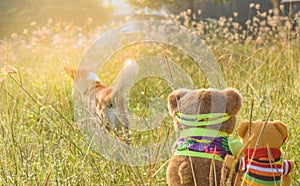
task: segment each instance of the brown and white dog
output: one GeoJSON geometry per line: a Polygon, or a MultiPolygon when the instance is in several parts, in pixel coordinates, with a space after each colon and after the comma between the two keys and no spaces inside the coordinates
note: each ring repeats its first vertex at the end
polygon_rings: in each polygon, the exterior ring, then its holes
{"type": "Polygon", "coordinates": [[[80,96],[86,102],[94,105],[89,105],[100,119],[102,125],[109,132],[113,132],[119,137],[126,137],[125,131],[128,131],[128,126],[125,124],[120,122],[117,118],[115,114],[115,109],[113,106],[111,98],[112,98],[112,87],[107,86],[103,85],[99,79],[97,74],[90,70],[84,69],[77,69],[69,67],[65,67],[65,70],[74,82],[74,93],[80,96]],[[90,103],[89,100],[93,100],[90,103]]]}

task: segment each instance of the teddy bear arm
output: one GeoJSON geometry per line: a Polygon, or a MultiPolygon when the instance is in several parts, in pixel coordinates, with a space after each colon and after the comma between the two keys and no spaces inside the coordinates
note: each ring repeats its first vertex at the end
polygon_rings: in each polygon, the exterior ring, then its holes
{"type": "Polygon", "coordinates": [[[289,175],[289,173],[293,170],[294,166],[294,165],[293,161],[289,160],[285,160],[283,161],[284,175],[289,175]]]}
{"type": "Polygon", "coordinates": [[[234,158],[235,160],[234,156],[230,155],[227,155],[224,159],[222,168],[221,173],[221,178],[220,185],[226,185],[227,181],[228,183],[228,179],[231,169],[231,168],[234,162],[234,158]]]}
{"type": "Polygon", "coordinates": [[[189,162],[182,162],[179,167],[178,172],[178,173],[180,180],[180,184],[188,184],[193,182],[192,170],[189,162]]]}
{"type": "Polygon", "coordinates": [[[239,183],[241,179],[242,173],[241,171],[240,173],[240,166],[243,166],[239,164],[242,162],[236,162],[236,158],[234,156],[230,155],[226,155],[226,156],[224,159],[222,168],[221,173],[221,179],[220,184],[221,186],[226,185],[240,185],[239,183]]]}

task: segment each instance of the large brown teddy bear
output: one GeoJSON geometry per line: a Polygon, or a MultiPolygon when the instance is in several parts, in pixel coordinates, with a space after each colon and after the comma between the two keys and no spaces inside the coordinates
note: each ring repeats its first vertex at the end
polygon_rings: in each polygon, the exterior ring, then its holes
{"type": "Polygon", "coordinates": [[[243,138],[243,142],[246,146],[244,153],[244,157],[242,157],[240,162],[239,169],[242,174],[240,179],[241,183],[238,185],[281,185],[286,186],[290,185],[291,181],[289,174],[293,168],[293,164],[291,161],[282,159],[282,155],[280,149],[282,145],[286,139],[288,135],[286,125],[279,121],[267,122],[259,120],[251,123],[246,121],[241,123],[238,128],[238,132],[239,136],[243,138]]]}
{"type": "Polygon", "coordinates": [[[208,89],[190,90],[180,89],[171,93],[168,98],[168,107],[170,115],[173,116],[175,129],[180,132],[180,136],[177,140],[175,144],[174,156],[170,160],[167,170],[167,183],[171,186],[188,186],[196,185],[198,186],[219,185],[223,158],[228,154],[237,154],[242,145],[238,142],[232,143],[234,145],[230,145],[232,140],[228,139],[228,135],[234,131],[236,122],[236,116],[242,105],[242,97],[238,91],[232,88],[228,88],[224,90],[208,89]],[[237,150],[233,151],[233,146],[238,146],[237,150]]]}

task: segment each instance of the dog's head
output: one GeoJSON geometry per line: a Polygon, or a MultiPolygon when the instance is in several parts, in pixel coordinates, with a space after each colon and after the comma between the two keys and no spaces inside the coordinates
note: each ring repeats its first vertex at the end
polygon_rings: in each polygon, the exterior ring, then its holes
{"type": "Polygon", "coordinates": [[[81,89],[89,88],[86,86],[92,83],[99,82],[100,84],[100,81],[96,73],[92,72],[91,70],[85,69],[77,69],[70,67],[65,67],[65,70],[70,77],[70,78],[74,80],[75,85],[77,85],[81,87],[81,89]]]}
{"type": "Polygon", "coordinates": [[[95,108],[95,111],[101,119],[101,122],[106,122],[108,119],[113,129],[115,126],[116,128],[115,124],[116,120],[114,110],[115,110],[112,104],[112,99],[111,101],[112,93],[112,87],[108,87],[102,84],[99,79],[96,73],[92,72],[91,70],[83,69],[77,69],[70,67],[65,67],[65,70],[69,76],[74,82],[73,94],[75,94],[75,97],[86,103],[93,108],[95,108]]]}
{"type": "Polygon", "coordinates": [[[88,96],[90,98],[95,98],[97,101],[97,108],[100,109],[103,107],[108,107],[106,106],[111,105],[111,100],[112,88],[106,86],[101,83],[96,73],[92,72],[91,70],[83,69],[77,69],[69,67],[65,67],[65,70],[70,77],[74,82],[75,93],[80,93],[82,97],[83,95],[84,97],[88,96]]]}

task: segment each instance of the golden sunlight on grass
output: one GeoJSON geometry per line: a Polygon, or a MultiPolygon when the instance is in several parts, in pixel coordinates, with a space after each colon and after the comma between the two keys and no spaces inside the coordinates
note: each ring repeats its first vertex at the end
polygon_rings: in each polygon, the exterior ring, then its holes
{"type": "MultiPolygon", "coordinates": [[[[0,150],[0,184],[5,185],[134,185],[166,185],[165,175],[166,169],[165,162],[141,167],[131,167],[108,161],[91,149],[80,132],[74,118],[72,94],[72,84],[63,70],[64,66],[77,66],[88,48],[105,28],[101,27],[96,28],[91,25],[98,20],[89,18],[77,23],[54,18],[36,22],[30,22],[23,26],[20,32],[11,32],[7,38],[0,41],[0,150]]],[[[238,122],[249,119],[252,100],[254,100],[253,113],[253,119],[264,119],[273,107],[273,111],[269,120],[280,120],[288,125],[289,137],[283,148],[285,158],[295,161],[296,168],[292,173],[292,185],[300,185],[300,158],[299,149],[300,93],[300,49],[300,23],[296,24],[287,16],[281,16],[275,15],[271,12],[261,12],[258,4],[250,4],[250,8],[255,9],[256,15],[243,26],[235,20],[236,14],[230,18],[221,17],[217,20],[193,22],[189,22],[189,12],[183,12],[178,15],[172,15],[167,18],[187,27],[204,40],[213,52],[221,68],[227,86],[237,88],[243,95],[244,105],[238,116],[238,122]]],[[[152,45],[141,47],[140,45],[122,50],[118,55],[112,57],[110,62],[116,66],[105,66],[103,73],[98,75],[103,82],[111,83],[123,67],[134,62],[135,57],[139,57],[148,54],[159,54],[163,53],[177,62],[188,72],[192,79],[199,88],[209,86],[202,72],[194,65],[189,57],[183,54],[178,54],[178,50],[167,46],[160,46],[156,48],[152,45]]],[[[135,137],[136,143],[147,142],[154,138],[161,139],[167,130],[172,125],[171,121],[164,126],[148,133],[131,132],[135,137]]],[[[161,86],[154,90],[147,89],[146,85],[168,85],[160,79],[138,83],[138,90],[141,94],[133,95],[141,100],[146,92],[149,96],[156,94],[158,90],[166,94],[172,89],[164,90],[161,86]]],[[[139,103],[133,102],[137,113],[142,113],[139,103]]],[[[294,18],[299,21],[300,13],[294,18]]],[[[150,104],[145,99],[145,105],[150,104]]]]}

